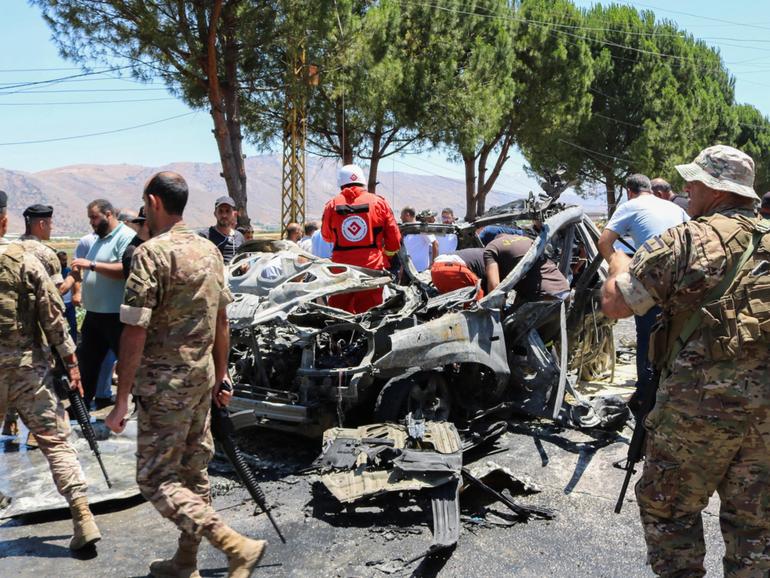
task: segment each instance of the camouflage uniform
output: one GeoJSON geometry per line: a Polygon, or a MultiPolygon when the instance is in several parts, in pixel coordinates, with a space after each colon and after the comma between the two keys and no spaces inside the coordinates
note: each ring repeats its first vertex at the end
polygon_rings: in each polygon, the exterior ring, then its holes
{"type": "MultiPolygon", "coordinates": [[[[714,342],[702,324],[673,362],[669,375],[661,381],[655,406],[644,423],[649,432],[643,473],[636,487],[648,549],[648,561],[657,574],[667,576],[703,576],[705,550],[701,514],[715,490],[721,498],[720,522],[726,546],[724,567],[726,577],[768,576],[770,572],[770,380],[767,375],[770,353],[765,342],[733,359],[719,360],[713,354],[714,342]]],[[[689,317],[703,306],[706,295],[717,286],[743,254],[757,221],[752,210],[733,208],[683,224],[647,241],[635,254],[628,273],[617,276],[617,288],[634,313],[641,315],[658,303],[663,309],[664,331],[655,334],[651,347],[658,368],[689,317]]]]}
{"type": "Polygon", "coordinates": [[[55,251],[41,241],[35,235],[21,235],[18,241],[24,248],[28,252],[34,255],[42,264],[53,282],[57,287],[63,283],[61,263],[55,251]]]}
{"type": "Polygon", "coordinates": [[[73,500],[86,496],[87,486],[74,449],[68,441],[62,425],[68,424],[51,388],[50,364],[42,345],[44,339],[63,356],[73,354],[75,350],[64,314],[64,306],[54,285],[39,261],[0,237],[0,376],[0,415],[4,415],[7,406],[15,407],[37,441],[49,464],[57,489],[71,505],[73,500]]]}
{"type": "Polygon", "coordinates": [[[203,532],[215,531],[223,522],[211,506],[207,466],[213,454],[213,443],[210,431],[211,392],[215,378],[212,352],[218,310],[233,300],[225,283],[223,259],[215,246],[179,222],[167,232],[151,239],[136,249],[121,308],[121,322],[147,328],[143,362],[138,371],[133,393],[139,397],[137,479],[141,492],[163,516],[175,522],[188,540],[198,542],[203,532]]]}
{"type": "MultiPolygon", "coordinates": [[[[61,264],[55,251],[40,241],[37,236],[24,234],[20,236],[17,242],[23,247],[25,251],[34,256],[38,259],[53,282],[56,287],[63,283],[61,264]]],[[[12,404],[9,404],[9,408],[6,414],[0,414],[5,416],[5,424],[15,423],[17,419],[17,413],[12,404]]],[[[69,422],[65,418],[61,407],[56,414],[60,417],[60,425],[64,434],[69,436],[69,422]]]]}

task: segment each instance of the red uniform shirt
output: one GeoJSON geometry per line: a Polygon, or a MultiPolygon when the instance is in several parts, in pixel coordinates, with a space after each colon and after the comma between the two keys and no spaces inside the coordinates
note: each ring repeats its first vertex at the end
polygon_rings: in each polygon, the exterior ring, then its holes
{"type": "Polygon", "coordinates": [[[331,261],[375,269],[383,269],[385,262],[383,251],[388,255],[392,255],[400,249],[401,235],[390,207],[385,199],[370,193],[360,186],[350,186],[341,190],[341,192],[327,203],[324,209],[321,234],[325,241],[334,243],[331,261]]]}

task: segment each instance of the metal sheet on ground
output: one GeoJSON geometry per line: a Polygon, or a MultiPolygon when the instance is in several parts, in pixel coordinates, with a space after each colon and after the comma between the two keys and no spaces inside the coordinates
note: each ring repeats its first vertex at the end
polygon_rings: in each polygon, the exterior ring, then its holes
{"type": "MultiPolygon", "coordinates": [[[[28,433],[25,427],[17,439],[0,435],[0,470],[3,474],[0,478],[0,492],[11,499],[10,505],[0,511],[0,519],[67,507],[66,501],[56,490],[47,461],[40,450],[27,448],[25,442],[28,433]]],[[[88,497],[91,504],[117,499],[124,499],[137,495],[139,491],[135,479],[137,421],[131,420],[121,434],[112,434],[100,420],[94,424],[103,461],[113,484],[112,490],[108,488],[97,462],[78,426],[73,421],[70,439],[78,453],[78,458],[88,483],[88,497]]]]}

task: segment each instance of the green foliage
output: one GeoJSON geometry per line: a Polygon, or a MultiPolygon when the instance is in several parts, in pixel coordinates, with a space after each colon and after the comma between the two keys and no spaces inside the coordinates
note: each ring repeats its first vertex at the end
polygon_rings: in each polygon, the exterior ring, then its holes
{"type": "MultiPolygon", "coordinates": [[[[148,2],[140,0],[30,0],[39,7],[52,30],[54,39],[64,57],[86,65],[94,61],[126,67],[135,78],[146,81],[161,79],[170,91],[194,108],[207,108],[212,116],[215,136],[228,192],[238,204],[240,223],[249,223],[246,208],[246,175],[243,163],[240,108],[246,95],[259,94],[267,87],[274,90],[277,64],[270,50],[262,50],[274,39],[278,23],[278,2],[252,2],[245,0],[201,0],[148,2]]],[[[251,137],[258,141],[270,137],[255,130],[251,137]]]]}
{"type": "MultiPolygon", "coordinates": [[[[96,61],[118,66],[127,65],[135,78],[145,81],[161,79],[172,92],[194,108],[204,108],[210,105],[207,99],[209,80],[206,73],[207,37],[213,2],[208,0],[147,2],[139,0],[30,0],[40,8],[63,57],[87,65],[96,61]]],[[[241,46],[251,48],[239,51],[238,61],[240,81],[252,85],[271,79],[274,71],[262,66],[268,61],[258,48],[266,44],[275,33],[276,2],[224,2],[226,15],[228,10],[235,26],[230,30],[223,29],[218,35],[217,60],[221,83],[226,84],[223,44],[225,34],[235,35],[241,46]]]]}
{"type": "Polygon", "coordinates": [[[369,189],[374,190],[379,160],[406,149],[413,151],[423,143],[434,127],[430,117],[435,111],[431,104],[435,99],[436,87],[446,83],[446,41],[443,31],[453,30],[457,19],[429,4],[404,2],[397,0],[383,0],[379,2],[356,1],[338,2],[328,7],[326,18],[336,24],[312,35],[308,42],[308,59],[321,64],[319,87],[310,90],[308,100],[308,128],[310,148],[319,154],[340,157],[347,163],[358,157],[370,160],[369,189]]]}
{"type": "Polygon", "coordinates": [[[499,132],[505,121],[507,106],[513,99],[515,84],[513,77],[515,58],[513,47],[513,24],[507,2],[503,0],[478,0],[470,2],[444,2],[447,11],[436,6],[430,17],[434,29],[427,47],[431,54],[438,81],[427,105],[434,127],[431,131],[434,143],[443,145],[455,150],[458,156],[475,155],[486,140],[491,139],[499,132]]]}
{"type": "MultiPolygon", "coordinates": [[[[560,159],[573,157],[575,149],[566,143],[589,117],[593,96],[589,89],[594,78],[593,61],[589,47],[584,39],[578,38],[583,21],[581,13],[568,0],[524,0],[515,16],[522,20],[517,31],[516,46],[518,66],[515,73],[518,89],[512,112],[512,129],[515,134],[515,140],[535,174],[543,175],[552,173],[564,164],[560,159]]],[[[575,180],[575,173],[564,176],[569,181],[575,180]]]]}
{"type": "Polygon", "coordinates": [[[760,197],[766,192],[770,191],[770,120],[759,112],[756,108],[750,105],[736,105],[734,109],[739,129],[735,138],[731,144],[751,156],[755,162],[755,177],[754,188],[760,197]]]}
{"type": "Polygon", "coordinates": [[[721,142],[737,145],[757,160],[757,190],[770,189],[770,122],[751,106],[734,106],[733,80],[717,52],[670,22],[625,5],[596,6],[581,12],[568,0],[203,0],[146,2],[142,0],[30,0],[41,8],[63,56],[84,64],[94,61],[128,65],[133,76],[141,80],[162,79],[173,93],[193,107],[211,109],[228,188],[240,181],[245,204],[245,174],[239,174],[241,122],[250,140],[265,150],[278,146],[288,115],[287,101],[297,97],[306,104],[309,150],[351,162],[357,157],[370,161],[370,186],[373,190],[380,158],[429,145],[448,152],[451,159],[464,163],[468,219],[484,211],[486,198],[508,158],[511,147],[519,147],[536,175],[562,174],[565,182],[605,185],[610,212],[625,176],[636,171],[677,181],[674,164],[690,161],[703,147],[721,142]],[[208,33],[215,5],[223,8],[215,30],[215,67],[208,66],[208,33]],[[291,65],[302,54],[306,65],[292,72],[291,65]],[[310,69],[317,71],[317,84],[309,82],[310,69]],[[221,89],[219,100],[212,94],[212,83],[221,89]]]}
{"type": "Polygon", "coordinates": [[[652,11],[638,12],[631,7],[614,5],[607,7],[598,5],[583,13],[583,27],[574,31],[590,45],[594,63],[594,78],[589,89],[593,99],[590,115],[570,138],[563,139],[562,146],[553,146],[553,159],[541,158],[540,165],[566,166],[570,175],[584,182],[600,182],[606,186],[608,207],[611,214],[616,204],[616,191],[627,175],[636,172],[673,178],[673,164],[691,160],[697,151],[710,144],[730,139],[736,127],[731,107],[733,100],[733,81],[726,70],[719,54],[668,22],[657,22],[652,11]]]}

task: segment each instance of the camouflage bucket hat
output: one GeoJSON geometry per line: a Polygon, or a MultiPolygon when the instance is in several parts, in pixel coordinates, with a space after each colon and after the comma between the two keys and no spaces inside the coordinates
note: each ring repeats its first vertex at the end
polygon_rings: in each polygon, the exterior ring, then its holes
{"type": "Polygon", "coordinates": [[[731,192],[745,197],[760,200],[753,188],[755,168],[753,159],[741,151],[732,147],[724,145],[715,145],[702,150],[692,163],[676,166],[675,168],[686,181],[699,181],[716,190],[731,192]]]}

